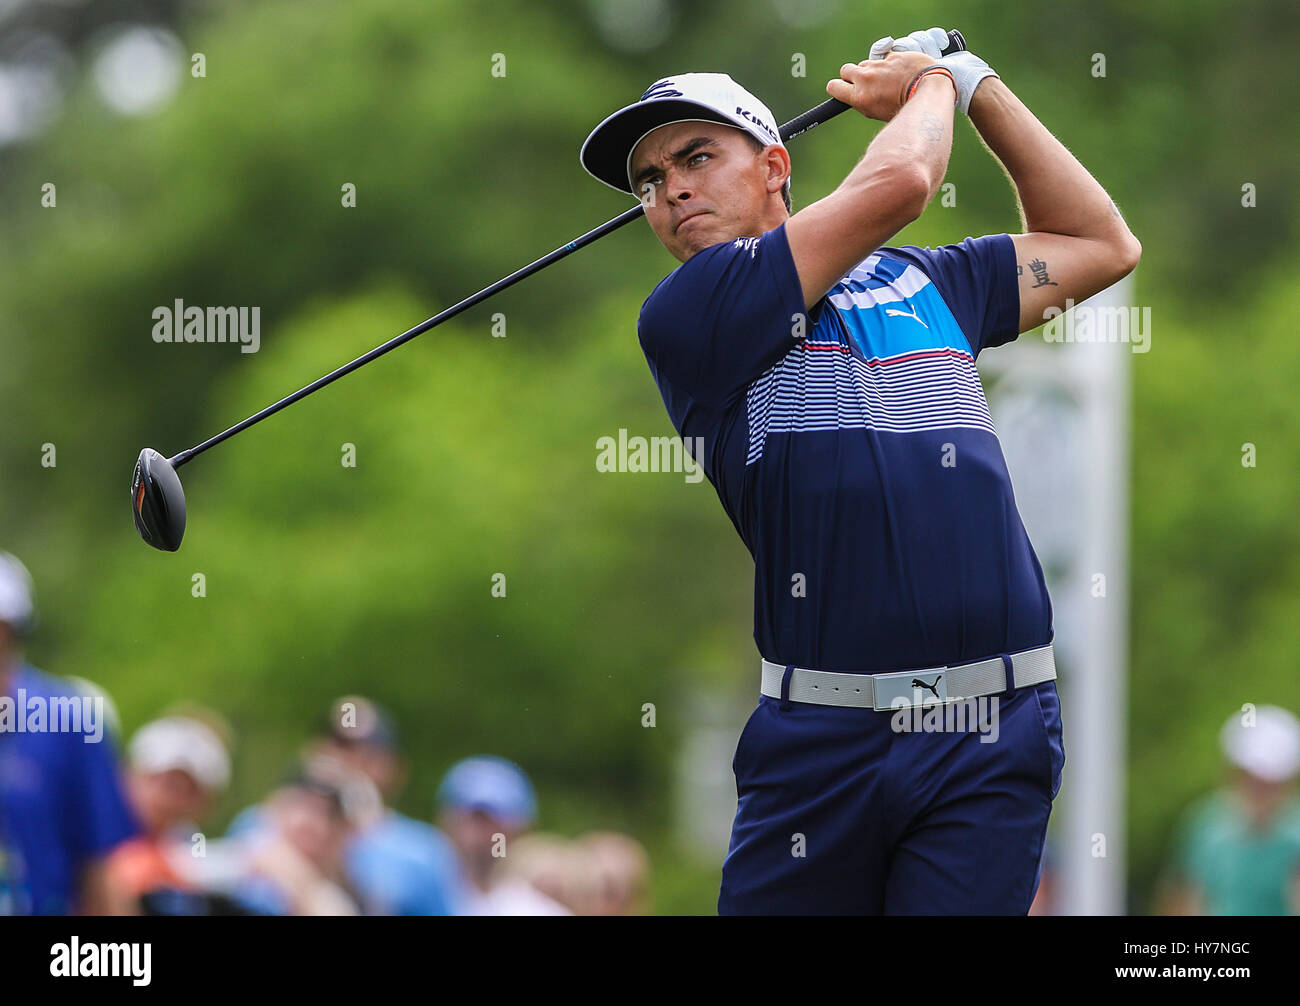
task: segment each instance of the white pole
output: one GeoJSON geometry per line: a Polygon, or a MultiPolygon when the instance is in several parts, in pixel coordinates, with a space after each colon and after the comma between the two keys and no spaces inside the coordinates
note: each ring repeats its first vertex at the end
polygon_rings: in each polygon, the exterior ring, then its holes
{"type": "MultiPolygon", "coordinates": [[[[1124,812],[1127,719],[1129,446],[1130,440],[1130,369],[1133,342],[1076,342],[1065,345],[1064,358],[1077,377],[1084,425],[1081,462],[1085,503],[1081,512],[1079,576],[1071,579],[1085,593],[1077,608],[1081,619],[1068,678],[1061,686],[1067,765],[1063,780],[1062,877],[1062,912],[1079,915],[1124,915],[1126,836],[1124,812]]],[[[1115,308],[1126,311],[1136,303],[1131,275],[1075,309],[1090,308],[1095,334],[1105,337],[1109,330],[1098,318],[1118,319],[1115,308]]]]}
{"type": "Polygon", "coordinates": [[[1053,324],[1063,344],[1049,344],[1042,334],[1022,336],[1016,343],[981,357],[980,371],[998,378],[989,399],[1011,475],[1018,508],[1047,577],[1053,605],[1066,764],[1053,816],[1055,911],[1065,915],[1109,915],[1125,913],[1125,854],[1126,670],[1128,619],[1127,549],[1130,381],[1133,285],[1131,276],[1094,297],[1053,324]]]}

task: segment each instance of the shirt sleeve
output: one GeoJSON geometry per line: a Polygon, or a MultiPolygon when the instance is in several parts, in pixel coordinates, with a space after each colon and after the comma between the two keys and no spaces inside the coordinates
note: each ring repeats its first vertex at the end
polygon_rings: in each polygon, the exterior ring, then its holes
{"type": "Polygon", "coordinates": [[[904,246],[898,250],[908,254],[930,278],[966,336],[976,357],[982,349],[999,346],[1016,339],[1019,333],[1020,300],[1014,245],[1008,233],[973,238],[936,248],[904,246]]]}
{"type": "MultiPolygon", "coordinates": [[[[692,404],[715,409],[727,407],[756,379],[798,344],[797,338],[808,330],[802,291],[783,224],[759,237],[740,238],[700,251],[661,282],[644,303],[638,322],[638,335],[645,355],[661,385],[666,381],[674,395],[687,396],[692,404]]],[[[669,402],[670,411],[678,418],[684,409],[669,402]]]]}

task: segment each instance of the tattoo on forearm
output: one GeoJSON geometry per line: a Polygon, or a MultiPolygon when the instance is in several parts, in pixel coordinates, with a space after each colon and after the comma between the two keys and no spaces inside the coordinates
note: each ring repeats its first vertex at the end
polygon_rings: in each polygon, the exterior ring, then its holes
{"type": "Polygon", "coordinates": [[[944,135],[944,125],[939,117],[928,113],[921,119],[920,127],[923,138],[929,142],[940,142],[944,135]]]}
{"type": "Polygon", "coordinates": [[[1122,219],[1122,216],[1116,205],[1112,199],[1110,202],[1110,207],[1114,216],[1118,218],[1122,219]]]}
{"type": "MultiPolygon", "coordinates": [[[[1051,280],[1048,273],[1048,267],[1046,262],[1037,258],[1026,263],[1036,281],[1030,289],[1050,285],[1059,285],[1051,280]]],[[[1017,265],[1017,276],[1023,275],[1023,266],[1017,265]]]]}

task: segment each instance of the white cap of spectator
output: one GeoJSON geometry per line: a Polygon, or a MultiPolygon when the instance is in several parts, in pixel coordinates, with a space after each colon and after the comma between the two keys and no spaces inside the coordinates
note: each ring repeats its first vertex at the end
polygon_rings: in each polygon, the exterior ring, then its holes
{"type": "Polygon", "coordinates": [[[27,634],[34,625],[35,615],[33,581],[26,567],[12,554],[0,550],[0,621],[10,625],[20,634],[27,634]]]}
{"type": "Polygon", "coordinates": [[[158,773],[173,770],[184,770],[207,791],[223,791],[229,782],[231,769],[229,754],[217,733],[199,720],[181,716],[172,716],[153,721],[138,730],[129,745],[129,757],[132,768],[142,773],[158,773]]]}
{"type": "Polygon", "coordinates": [[[1265,705],[1255,708],[1253,725],[1244,724],[1242,714],[1235,713],[1225,724],[1221,732],[1221,741],[1225,754],[1231,763],[1258,778],[1270,782],[1284,782],[1300,772],[1300,721],[1290,712],[1277,706],[1265,705]]]}

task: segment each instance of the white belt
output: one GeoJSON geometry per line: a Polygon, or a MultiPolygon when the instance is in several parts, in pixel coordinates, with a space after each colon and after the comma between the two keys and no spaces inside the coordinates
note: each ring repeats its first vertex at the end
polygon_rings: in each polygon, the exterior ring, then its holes
{"type": "MultiPolygon", "coordinates": [[[[872,708],[880,711],[954,701],[994,694],[1056,679],[1053,646],[1049,645],[965,664],[906,671],[878,673],[851,673],[829,672],[797,667],[791,669],[788,696],[790,701],[833,706],[872,708]]],[[[772,698],[782,699],[782,685],[787,667],[763,659],[761,693],[772,698]]]]}

